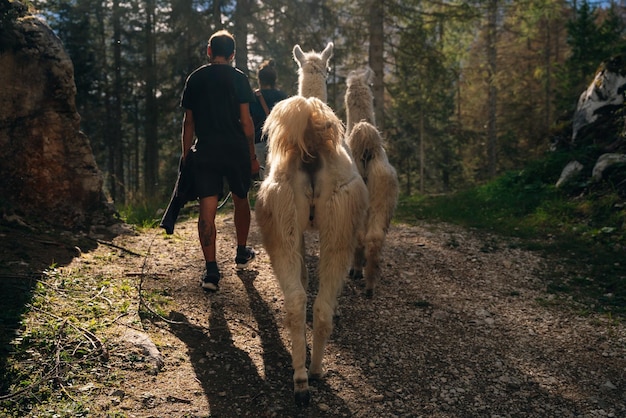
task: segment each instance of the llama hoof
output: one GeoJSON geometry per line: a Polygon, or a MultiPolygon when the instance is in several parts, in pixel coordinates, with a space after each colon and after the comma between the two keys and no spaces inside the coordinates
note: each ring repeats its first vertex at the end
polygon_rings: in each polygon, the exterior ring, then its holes
{"type": "Polygon", "coordinates": [[[374,294],[374,290],[372,289],[367,289],[365,295],[367,299],[372,299],[374,294]]]}
{"type": "Polygon", "coordinates": [[[310,373],[309,376],[309,381],[318,381],[322,379],[324,375],[324,373],[310,373]]]}
{"type": "Polygon", "coordinates": [[[363,274],[362,271],[357,271],[353,269],[351,269],[349,273],[349,277],[352,279],[358,280],[363,278],[363,274]]]}
{"type": "Polygon", "coordinates": [[[309,405],[310,399],[310,392],[308,389],[304,391],[295,392],[295,403],[297,407],[306,407],[309,405]]]}

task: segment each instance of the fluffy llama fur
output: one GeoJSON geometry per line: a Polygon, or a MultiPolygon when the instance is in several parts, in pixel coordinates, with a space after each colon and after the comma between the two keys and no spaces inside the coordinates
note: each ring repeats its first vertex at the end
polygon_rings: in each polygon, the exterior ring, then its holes
{"type": "Polygon", "coordinates": [[[369,69],[359,72],[352,72],[347,79],[347,91],[345,97],[348,125],[350,130],[346,142],[351,151],[358,170],[366,184],[369,194],[369,205],[365,226],[359,233],[358,242],[351,272],[353,278],[363,278],[363,266],[365,266],[366,297],[373,297],[375,287],[381,276],[380,260],[382,249],[398,199],[399,189],[396,170],[389,162],[385,151],[380,133],[374,125],[373,96],[369,86],[373,72],[369,69]]]}
{"type": "Polygon", "coordinates": [[[323,51],[320,53],[313,51],[306,53],[303,52],[299,45],[295,45],[293,49],[293,56],[299,67],[298,74],[299,74],[298,95],[305,97],[315,97],[326,103],[327,99],[326,79],[328,75],[329,61],[333,54],[333,43],[329,42],[323,51]]]}
{"type": "Polygon", "coordinates": [[[347,119],[346,134],[349,135],[354,125],[362,120],[370,123],[375,126],[374,106],[373,105],[374,98],[370,86],[373,81],[374,73],[368,66],[365,69],[352,71],[349,74],[346,81],[347,87],[345,98],[345,105],[347,112],[347,119]]]}
{"type": "Polygon", "coordinates": [[[311,351],[310,376],[315,377],[322,375],[322,362],[325,346],[333,328],[333,317],[338,304],[338,299],[356,247],[357,232],[362,228],[367,208],[367,190],[346,149],[342,146],[344,131],[342,123],[328,106],[319,99],[295,96],[276,104],[263,127],[269,139],[270,170],[260,187],[255,208],[256,218],[261,231],[264,247],[269,255],[274,272],[284,294],[285,322],[292,339],[292,358],[295,399],[297,405],[307,405],[310,397],[306,364],[306,312],[308,277],[305,262],[304,230],[309,229],[319,230],[319,288],[313,306],[313,343],[311,351]]]}

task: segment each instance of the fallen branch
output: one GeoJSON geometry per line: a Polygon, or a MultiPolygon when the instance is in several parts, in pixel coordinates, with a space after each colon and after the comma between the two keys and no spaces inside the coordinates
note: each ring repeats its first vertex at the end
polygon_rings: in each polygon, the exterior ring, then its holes
{"type": "Polygon", "coordinates": [[[113,243],[112,242],[94,238],[88,238],[100,244],[109,246],[113,248],[115,248],[132,255],[136,256],[141,257],[142,255],[133,251],[113,243]]]}

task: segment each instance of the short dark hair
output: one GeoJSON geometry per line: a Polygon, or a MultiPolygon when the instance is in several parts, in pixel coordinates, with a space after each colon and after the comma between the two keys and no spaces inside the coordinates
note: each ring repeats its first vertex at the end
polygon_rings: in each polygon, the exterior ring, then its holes
{"type": "Polygon", "coordinates": [[[264,61],[259,67],[257,74],[259,81],[260,85],[268,85],[274,87],[276,83],[277,76],[277,72],[276,72],[274,60],[270,59],[271,60],[264,61]]]}
{"type": "Polygon", "coordinates": [[[214,33],[210,38],[208,44],[211,49],[213,57],[219,56],[223,57],[228,58],[235,52],[235,40],[232,34],[226,30],[221,30],[214,33]]]}

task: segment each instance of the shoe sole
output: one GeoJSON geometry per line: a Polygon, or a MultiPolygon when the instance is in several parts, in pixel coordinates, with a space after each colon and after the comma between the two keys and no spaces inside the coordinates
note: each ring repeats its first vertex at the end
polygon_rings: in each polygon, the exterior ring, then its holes
{"type": "Polygon", "coordinates": [[[207,291],[214,292],[218,290],[218,286],[212,283],[204,282],[203,281],[202,286],[203,290],[207,291]]]}
{"type": "Polygon", "coordinates": [[[242,270],[244,269],[251,263],[252,259],[244,263],[237,263],[236,265],[236,269],[238,270],[242,270]]]}
{"type": "Polygon", "coordinates": [[[256,253],[252,250],[248,253],[250,258],[248,258],[244,261],[238,261],[239,257],[235,257],[236,269],[238,270],[242,270],[246,268],[255,258],[256,257],[256,253]]]}

